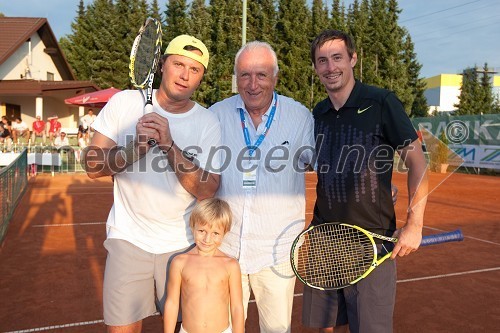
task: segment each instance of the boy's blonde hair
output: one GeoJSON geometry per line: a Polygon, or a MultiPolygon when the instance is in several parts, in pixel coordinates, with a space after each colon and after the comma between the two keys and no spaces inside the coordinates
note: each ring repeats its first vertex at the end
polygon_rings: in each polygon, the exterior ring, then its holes
{"type": "Polygon", "coordinates": [[[208,225],[212,226],[216,224],[222,227],[225,235],[230,229],[232,221],[232,214],[229,206],[227,202],[221,199],[215,198],[209,198],[201,201],[197,203],[192,212],[190,218],[190,226],[192,230],[197,222],[202,226],[208,225]]]}

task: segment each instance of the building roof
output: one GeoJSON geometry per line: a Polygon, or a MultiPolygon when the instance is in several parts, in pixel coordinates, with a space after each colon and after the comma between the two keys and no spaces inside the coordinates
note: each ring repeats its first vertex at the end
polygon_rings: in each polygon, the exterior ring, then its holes
{"type": "Polygon", "coordinates": [[[35,33],[38,33],[46,47],[44,51],[50,55],[63,80],[75,80],[75,77],[69,64],[64,56],[55,36],[46,18],[16,17],[0,17],[0,65],[4,63],[13,53],[35,33]]]}
{"type": "Polygon", "coordinates": [[[37,95],[41,96],[45,93],[52,91],[60,91],[77,89],[81,89],[83,93],[96,91],[100,90],[93,82],[89,81],[44,81],[20,79],[18,80],[0,80],[0,96],[4,95],[7,96],[30,96],[37,95]]]}

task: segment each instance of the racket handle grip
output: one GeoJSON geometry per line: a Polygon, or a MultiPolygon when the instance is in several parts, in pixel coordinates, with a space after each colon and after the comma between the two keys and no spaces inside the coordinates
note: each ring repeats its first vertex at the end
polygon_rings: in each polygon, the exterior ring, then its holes
{"type": "MultiPolygon", "coordinates": [[[[145,114],[153,112],[153,106],[151,102],[149,101],[147,101],[144,107],[144,112],[145,114]]],[[[157,145],[157,141],[154,139],[149,138],[147,142],[150,147],[153,147],[157,145]]]]}
{"type": "Polygon", "coordinates": [[[460,229],[457,229],[457,230],[450,232],[426,236],[423,237],[420,246],[426,246],[431,245],[448,242],[459,241],[463,241],[464,237],[460,229]]]}

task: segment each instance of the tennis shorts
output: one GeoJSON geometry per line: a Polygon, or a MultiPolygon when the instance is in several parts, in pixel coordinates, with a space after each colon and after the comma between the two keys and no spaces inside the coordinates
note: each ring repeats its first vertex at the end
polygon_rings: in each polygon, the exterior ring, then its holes
{"type": "MultiPolygon", "coordinates": [[[[227,329],[220,333],[232,333],[232,329],[230,325],[227,329]]],[[[189,333],[183,328],[182,323],[179,331],[179,333],[189,333]]]]}
{"type": "Polygon", "coordinates": [[[307,327],[324,328],[348,324],[351,333],[393,333],[393,314],[395,302],[396,286],[396,262],[388,259],[369,275],[355,285],[338,290],[323,291],[304,286],[302,315],[303,325],[307,327]]]}
{"type": "Polygon", "coordinates": [[[124,240],[118,239],[108,239],[103,243],[108,252],[106,262],[104,278],[103,295],[104,321],[107,326],[119,326],[131,324],[152,315],[157,311],[163,312],[166,298],[166,286],[168,274],[168,266],[175,255],[185,252],[191,248],[163,254],[151,254],[124,240]]]}

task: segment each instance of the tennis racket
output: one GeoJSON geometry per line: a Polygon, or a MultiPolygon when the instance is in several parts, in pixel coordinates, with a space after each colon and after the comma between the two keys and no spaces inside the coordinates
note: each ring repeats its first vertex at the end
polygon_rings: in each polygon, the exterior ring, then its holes
{"type": "MultiPolygon", "coordinates": [[[[144,24],[140,29],[138,35],[135,39],[132,48],[130,56],[129,74],[134,87],[140,90],[144,98],[144,89],[146,89],[144,112],[145,114],[153,111],[152,98],[154,77],[157,69],[161,54],[162,36],[161,26],[158,20],[151,18],[147,18],[144,24]]],[[[157,142],[153,139],[149,139],[147,143],[151,146],[155,146],[157,142]]]]}
{"type": "MultiPolygon", "coordinates": [[[[290,257],[293,271],[299,280],[306,285],[321,290],[332,290],[344,288],[354,284],[367,276],[391,255],[392,246],[387,251],[385,243],[382,250],[386,249],[381,255],[377,255],[377,247],[375,243],[375,238],[390,242],[389,246],[397,242],[397,238],[384,236],[373,233],[357,226],[340,223],[326,223],[315,226],[311,226],[296,237],[292,245],[290,257]]],[[[428,236],[424,236],[420,245],[423,246],[463,240],[463,236],[460,230],[428,236]]]]}

